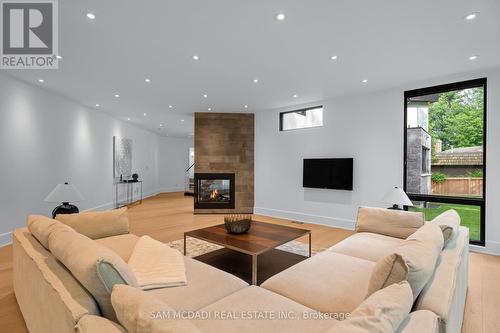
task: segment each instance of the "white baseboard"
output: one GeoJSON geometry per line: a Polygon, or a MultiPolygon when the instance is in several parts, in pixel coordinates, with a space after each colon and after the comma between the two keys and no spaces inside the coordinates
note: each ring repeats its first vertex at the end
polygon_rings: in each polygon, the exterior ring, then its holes
{"type": "Polygon", "coordinates": [[[185,190],[186,189],[182,186],[178,187],[164,187],[159,189],[158,193],[162,193],[179,192],[184,192],[185,190]]]}
{"type": "Polygon", "coordinates": [[[3,247],[11,244],[12,242],[12,232],[8,232],[6,233],[0,234],[0,247],[3,247]]]}
{"type": "Polygon", "coordinates": [[[486,240],[484,248],[483,246],[471,245],[469,247],[471,251],[481,253],[499,256],[500,254],[500,242],[490,241],[486,240]]]}
{"type": "Polygon", "coordinates": [[[350,230],[354,230],[355,226],[355,221],[347,219],[324,216],[288,211],[259,207],[254,207],[254,213],[256,214],[285,219],[296,221],[309,223],[334,227],[350,230]]]}

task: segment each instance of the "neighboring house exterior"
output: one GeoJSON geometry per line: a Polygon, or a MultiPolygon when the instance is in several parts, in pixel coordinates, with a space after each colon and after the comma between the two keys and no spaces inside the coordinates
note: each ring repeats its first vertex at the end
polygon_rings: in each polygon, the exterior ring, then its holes
{"type": "Polygon", "coordinates": [[[453,148],[445,151],[441,151],[439,141],[435,145],[435,155],[432,160],[432,173],[442,173],[448,176],[453,177],[467,176],[468,172],[472,172],[483,169],[483,146],[453,148]]]}

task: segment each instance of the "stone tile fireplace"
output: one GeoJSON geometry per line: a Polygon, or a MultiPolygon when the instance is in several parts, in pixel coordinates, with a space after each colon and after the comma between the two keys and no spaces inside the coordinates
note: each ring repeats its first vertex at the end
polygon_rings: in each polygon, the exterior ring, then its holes
{"type": "Polygon", "coordinates": [[[195,209],[235,209],[235,173],[195,173],[195,209]]]}

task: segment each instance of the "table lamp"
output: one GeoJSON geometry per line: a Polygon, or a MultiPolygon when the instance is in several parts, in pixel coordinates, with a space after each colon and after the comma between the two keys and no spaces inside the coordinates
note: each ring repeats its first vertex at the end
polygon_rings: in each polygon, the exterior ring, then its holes
{"type": "Polygon", "coordinates": [[[402,189],[398,187],[394,187],[386,193],[387,194],[383,197],[382,202],[392,204],[393,206],[387,209],[401,210],[403,209],[398,206],[413,206],[413,204],[407,195],[402,189]]]}
{"type": "Polygon", "coordinates": [[[62,204],[56,207],[52,212],[53,219],[58,214],[66,214],[79,213],[79,209],[74,205],[70,204],[70,202],[77,202],[85,200],[82,195],[74,185],[67,182],[63,184],[58,184],[47,196],[44,201],[47,202],[57,202],[62,204]]]}

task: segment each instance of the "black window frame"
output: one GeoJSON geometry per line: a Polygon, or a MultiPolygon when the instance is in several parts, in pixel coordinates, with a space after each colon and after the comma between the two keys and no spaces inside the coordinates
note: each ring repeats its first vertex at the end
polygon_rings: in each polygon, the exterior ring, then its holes
{"type": "Polygon", "coordinates": [[[283,129],[283,117],[285,114],[301,112],[305,112],[307,111],[321,108],[323,112],[323,116],[324,114],[324,106],[322,105],[317,105],[319,106],[310,107],[299,109],[289,111],[279,112],[279,131],[282,132],[292,131],[296,130],[307,129],[322,127],[324,127],[324,118],[322,125],[318,126],[303,127],[299,128],[287,129],[283,129]]]}
{"type": "Polygon", "coordinates": [[[404,145],[403,168],[403,188],[406,193],[407,183],[407,125],[408,117],[407,112],[408,100],[413,97],[444,93],[447,92],[482,87],[484,99],[483,130],[483,193],[482,198],[468,198],[457,196],[427,195],[407,193],[410,199],[416,201],[443,203],[471,205],[480,206],[480,240],[470,240],[470,244],[482,246],[485,246],[486,202],[486,186],[487,176],[486,172],[487,166],[486,162],[487,154],[487,78],[480,78],[471,80],[464,81],[411,90],[404,92],[404,145]]]}

